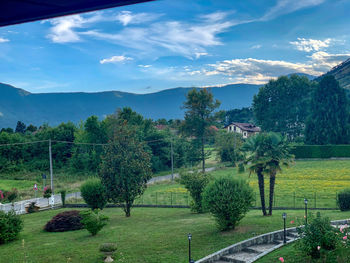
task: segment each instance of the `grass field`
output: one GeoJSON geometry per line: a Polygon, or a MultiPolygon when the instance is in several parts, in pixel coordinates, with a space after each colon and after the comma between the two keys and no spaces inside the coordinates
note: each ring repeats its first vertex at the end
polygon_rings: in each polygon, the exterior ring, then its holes
{"type": "MultiPolygon", "coordinates": [[[[315,161],[297,161],[294,165],[289,168],[285,168],[282,173],[277,175],[275,191],[275,198],[274,207],[292,207],[300,208],[304,207],[304,198],[309,199],[309,208],[336,208],[336,193],[345,188],[350,188],[350,161],[346,160],[320,160],[315,161]]],[[[188,204],[188,195],[183,186],[175,182],[176,183],[168,183],[151,186],[147,189],[143,197],[138,200],[137,203],[152,204],[170,204],[172,198],[174,204],[188,204]]],[[[260,206],[259,192],[257,178],[255,174],[249,175],[249,172],[239,174],[236,168],[223,168],[210,173],[211,177],[226,175],[230,175],[247,180],[255,192],[256,200],[255,205],[260,206]]],[[[269,180],[266,176],[265,185],[265,190],[266,198],[268,198],[269,188],[269,180]]]]}
{"type": "MultiPolygon", "coordinates": [[[[275,193],[274,207],[293,207],[300,208],[304,206],[303,198],[308,198],[310,207],[336,208],[336,193],[345,188],[350,188],[350,160],[316,160],[314,161],[298,161],[289,168],[284,168],[283,172],[277,175],[275,193]]],[[[189,195],[182,185],[175,182],[167,182],[149,186],[144,195],[136,201],[136,204],[150,204],[187,205],[190,201],[189,195]]],[[[56,173],[55,180],[56,190],[66,188],[69,192],[78,191],[81,184],[86,178],[86,176],[80,175],[71,175],[63,173],[56,173]]],[[[249,175],[248,171],[242,174],[237,173],[237,168],[223,168],[210,173],[212,177],[229,174],[247,180],[256,193],[256,201],[254,205],[259,206],[258,182],[255,174],[249,175]]],[[[32,189],[36,176],[22,178],[27,180],[4,180],[0,179],[0,189],[8,189],[8,187],[17,186],[25,195],[21,197],[33,197],[34,193],[32,189]]],[[[268,197],[268,177],[266,177],[266,197],[268,197]]],[[[41,185],[40,177],[36,181],[41,185]]]]}
{"type": "MultiPolygon", "coordinates": [[[[115,262],[136,263],[177,263],[188,262],[188,248],[187,233],[193,233],[192,245],[193,257],[196,260],[227,246],[245,239],[264,233],[282,228],[281,212],[275,211],[273,217],[262,217],[260,211],[255,210],[248,213],[235,230],[226,232],[219,232],[216,228],[215,223],[208,214],[192,214],[189,209],[133,208],[131,218],[126,218],[121,209],[113,208],[103,210],[110,218],[109,224],[95,237],[90,236],[86,230],[58,233],[47,233],[42,230],[44,225],[56,214],[63,211],[63,209],[23,215],[24,223],[24,230],[20,235],[19,240],[0,246],[0,263],[15,263],[19,262],[36,263],[59,262],[93,263],[102,262],[102,255],[97,251],[100,244],[106,242],[116,242],[118,247],[117,255],[120,260],[115,262]],[[121,261],[121,252],[125,258],[121,261]]],[[[350,212],[327,211],[321,213],[333,219],[349,218],[350,212]]],[[[304,211],[288,211],[288,219],[302,218],[304,211]]]]}

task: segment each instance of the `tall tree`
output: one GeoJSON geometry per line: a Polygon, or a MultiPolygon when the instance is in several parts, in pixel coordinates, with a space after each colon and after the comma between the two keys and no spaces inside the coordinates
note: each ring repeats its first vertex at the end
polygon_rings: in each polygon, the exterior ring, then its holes
{"type": "Polygon", "coordinates": [[[123,121],[114,129],[114,136],[109,145],[106,147],[105,152],[102,157],[102,162],[100,168],[100,174],[101,180],[106,189],[109,200],[115,202],[123,204],[123,207],[126,217],[130,217],[130,211],[135,199],[139,196],[142,195],[147,186],[147,182],[151,177],[151,170],[150,155],[145,151],[144,146],[139,140],[134,129],[123,121]]]}
{"type": "Polygon", "coordinates": [[[26,130],[26,126],[23,122],[19,121],[18,120],[15,131],[16,133],[20,133],[24,134],[26,130]]]}
{"type": "Polygon", "coordinates": [[[340,87],[338,81],[331,75],[323,77],[316,89],[312,97],[311,106],[311,112],[306,124],[305,135],[305,139],[306,143],[323,145],[328,144],[338,144],[349,143],[349,121],[348,102],[344,89],[340,87]]]}
{"type": "Polygon", "coordinates": [[[270,176],[269,203],[269,215],[272,215],[272,211],[274,191],[275,186],[276,174],[282,170],[281,166],[288,166],[292,161],[293,163],[294,156],[289,153],[289,147],[287,141],[279,134],[271,132],[269,133],[261,133],[249,138],[243,146],[242,149],[247,152],[245,163],[249,165],[250,172],[256,173],[258,177],[259,190],[263,215],[267,215],[266,211],[265,200],[264,175],[270,176]]]}
{"type": "Polygon", "coordinates": [[[182,127],[183,132],[188,135],[194,137],[199,143],[201,151],[200,157],[202,161],[202,169],[205,173],[205,163],[206,155],[204,149],[205,140],[206,136],[210,133],[209,127],[213,124],[214,120],[214,113],[215,109],[219,107],[221,103],[217,100],[214,100],[213,94],[207,89],[191,89],[187,95],[187,99],[184,103],[183,109],[186,109],[185,114],[185,120],[182,127]]]}
{"type": "Polygon", "coordinates": [[[293,75],[290,77],[284,76],[280,77],[276,80],[270,80],[267,84],[260,88],[259,93],[253,97],[253,111],[257,124],[265,131],[269,131],[278,132],[284,135],[286,135],[289,140],[293,140],[298,137],[302,136],[309,110],[310,95],[315,85],[305,77],[293,75]]]}

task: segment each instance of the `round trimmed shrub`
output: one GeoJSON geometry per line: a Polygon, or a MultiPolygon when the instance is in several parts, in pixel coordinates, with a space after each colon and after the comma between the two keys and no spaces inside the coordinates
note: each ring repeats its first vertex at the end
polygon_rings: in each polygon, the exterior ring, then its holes
{"type": "Polygon", "coordinates": [[[215,218],[219,229],[222,230],[234,229],[238,223],[245,215],[249,210],[252,205],[253,199],[253,191],[245,181],[235,179],[230,176],[224,176],[216,179],[208,184],[203,193],[203,205],[215,218]]]}
{"type": "Polygon", "coordinates": [[[107,202],[106,191],[100,180],[101,179],[90,179],[83,184],[80,189],[81,190],[81,194],[84,200],[91,209],[101,209],[101,210],[106,206],[107,202]]]}
{"type": "Polygon", "coordinates": [[[23,228],[23,222],[19,215],[18,215],[13,211],[6,213],[2,211],[0,211],[0,244],[3,244],[11,241],[16,239],[23,228]]]}
{"type": "Polygon", "coordinates": [[[95,235],[108,223],[106,222],[110,219],[108,217],[100,213],[99,209],[95,209],[97,210],[92,210],[82,211],[81,214],[83,218],[82,222],[87,230],[94,236],[95,235]]]}
{"type": "Polygon", "coordinates": [[[350,210],[350,189],[344,189],[344,190],[338,193],[337,196],[337,204],[340,210],[342,211],[346,211],[350,210]]]}
{"type": "Polygon", "coordinates": [[[67,211],[60,213],[55,216],[45,225],[44,230],[48,232],[61,232],[79,230],[84,228],[84,226],[81,222],[82,218],[79,211],[75,210],[70,210],[72,211],[67,211]]]}

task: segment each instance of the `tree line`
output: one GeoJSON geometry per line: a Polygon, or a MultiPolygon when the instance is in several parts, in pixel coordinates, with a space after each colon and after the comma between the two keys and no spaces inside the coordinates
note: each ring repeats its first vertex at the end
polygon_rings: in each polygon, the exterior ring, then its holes
{"type": "Polygon", "coordinates": [[[260,88],[259,93],[254,96],[252,108],[256,124],[258,125],[265,131],[279,132],[287,137],[289,141],[315,145],[338,144],[346,144],[350,143],[350,120],[349,103],[347,98],[345,89],[341,88],[337,80],[331,75],[321,78],[319,82],[311,81],[303,76],[293,75],[289,77],[285,76],[280,77],[276,80],[270,80],[269,83],[260,88]]]}

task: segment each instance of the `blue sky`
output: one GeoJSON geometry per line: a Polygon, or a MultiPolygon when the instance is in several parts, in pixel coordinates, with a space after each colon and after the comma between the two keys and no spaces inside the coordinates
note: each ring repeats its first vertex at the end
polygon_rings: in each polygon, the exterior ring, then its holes
{"type": "Polygon", "coordinates": [[[344,0],[244,0],[239,1],[229,0],[159,0],[152,2],[129,6],[0,28],[0,82],[7,83],[34,93],[120,90],[135,93],[148,93],[175,87],[208,86],[235,83],[264,83],[274,77],[295,72],[301,72],[313,75],[319,75],[350,57],[350,21],[348,13],[350,9],[350,1],[344,0]]]}

